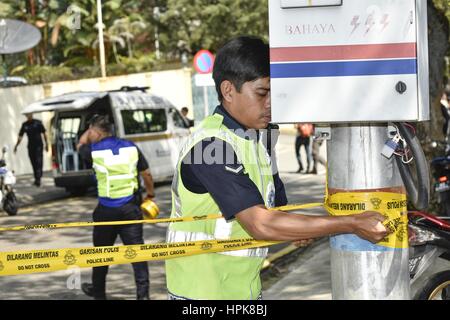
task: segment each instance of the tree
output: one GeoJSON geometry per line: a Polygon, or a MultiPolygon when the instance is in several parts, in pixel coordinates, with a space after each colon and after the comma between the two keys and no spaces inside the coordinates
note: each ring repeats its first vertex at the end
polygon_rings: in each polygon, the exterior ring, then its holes
{"type": "Polygon", "coordinates": [[[180,42],[185,45],[187,51],[193,54],[201,49],[208,49],[214,52],[227,40],[235,36],[244,34],[261,36],[267,40],[268,38],[268,4],[267,0],[258,1],[236,0],[223,0],[219,1],[203,0],[167,0],[167,10],[161,15],[161,22],[164,33],[162,37],[165,51],[175,53],[180,50],[178,46],[180,42]]]}

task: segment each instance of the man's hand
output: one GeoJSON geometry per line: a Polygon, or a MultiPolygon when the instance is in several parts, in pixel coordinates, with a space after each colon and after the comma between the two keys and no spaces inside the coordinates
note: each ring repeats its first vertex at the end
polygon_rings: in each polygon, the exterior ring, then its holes
{"type": "Polygon", "coordinates": [[[382,223],[386,218],[382,215],[376,212],[367,212],[352,216],[354,220],[354,226],[355,230],[354,233],[360,237],[365,239],[373,243],[377,243],[383,239],[388,235],[388,231],[382,223]]]}
{"type": "Polygon", "coordinates": [[[152,194],[147,193],[144,199],[145,200],[143,201],[148,200],[154,201],[155,196],[156,195],[152,194]]]}

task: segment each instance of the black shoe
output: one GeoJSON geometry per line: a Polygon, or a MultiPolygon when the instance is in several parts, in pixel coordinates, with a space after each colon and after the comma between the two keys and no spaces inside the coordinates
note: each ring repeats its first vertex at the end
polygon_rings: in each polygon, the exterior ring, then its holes
{"type": "Polygon", "coordinates": [[[40,187],[41,186],[41,182],[39,181],[35,181],[33,185],[37,186],[35,187],[40,187]]]}
{"type": "Polygon", "coordinates": [[[312,174],[318,175],[317,174],[317,169],[314,169],[309,172],[312,174]]]}
{"type": "Polygon", "coordinates": [[[82,290],[87,296],[92,297],[94,296],[93,291],[93,285],[90,283],[82,283],[81,288],[82,290]]]}
{"type": "Polygon", "coordinates": [[[82,283],[81,288],[82,290],[87,296],[92,297],[96,300],[106,300],[106,296],[105,295],[99,296],[94,296],[94,289],[93,284],[89,283],[82,283]]]}
{"type": "Polygon", "coordinates": [[[297,173],[303,173],[303,168],[300,167],[296,172],[297,173]]]}
{"type": "Polygon", "coordinates": [[[137,300],[150,300],[149,296],[147,295],[145,296],[139,296],[138,295],[137,300]]]}

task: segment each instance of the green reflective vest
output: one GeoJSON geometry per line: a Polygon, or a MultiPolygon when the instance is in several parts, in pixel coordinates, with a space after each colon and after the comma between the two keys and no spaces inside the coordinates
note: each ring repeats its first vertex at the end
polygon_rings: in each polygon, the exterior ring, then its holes
{"type": "MultiPolygon", "coordinates": [[[[166,260],[166,274],[168,291],[173,295],[190,299],[233,299],[246,300],[257,299],[261,293],[260,271],[267,253],[268,248],[257,248],[226,252],[205,254],[166,260]]],[[[209,193],[203,194],[196,194],[189,191],[183,184],[180,172],[182,160],[192,148],[195,156],[195,145],[204,139],[214,137],[230,144],[244,168],[245,172],[258,188],[267,207],[274,207],[275,190],[269,155],[264,145],[241,137],[232,132],[222,124],[223,117],[216,114],[205,119],[190,137],[181,152],[172,186],[172,218],[194,216],[200,216],[210,214],[220,214],[220,209],[209,193]]],[[[222,218],[215,220],[175,223],[171,223],[168,228],[167,239],[168,243],[219,239],[252,238],[242,227],[238,221],[228,222],[222,218]]],[[[226,181],[223,181],[223,188],[227,188],[226,181]]]]}
{"type": "Polygon", "coordinates": [[[112,150],[106,149],[107,150],[92,151],[93,165],[98,185],[98,193],[99,197],[104,197],[114,199],[122,198],[130,196],[138,189],[137,176],[138,151],[136,147],[132,146],[119,149],[119,155],[113,155],[112,150]]]}

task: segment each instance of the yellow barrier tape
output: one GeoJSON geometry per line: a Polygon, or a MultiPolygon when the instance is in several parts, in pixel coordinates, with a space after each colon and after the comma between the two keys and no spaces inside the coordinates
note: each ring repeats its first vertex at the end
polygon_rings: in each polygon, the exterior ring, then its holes
{"type": "Polygon", "coordinates": [[[146,261],[153,261],[184,257],[200,254],[239,250],[269,246],[281,243],[280,241],[259,241],[252,239],[233,239],[229,240],[218,240],[175,243],[148,244],[125,246],[97,247],[92,247],[61,249],[35,250],[11,252],[0,252],[0,276],[18,275],[66,270],[70,267],[88,268],[146,261]]]}
{"type": "Polygon", "coordinates": [[[342,192],[337,194],[328,195],[325,205],[325,209],[332,215],[337,215],[337,216],[358,214],[367,211],[375,211],[380,213],[386,217],[384,224],[391,234],[381,241],[377,245],[393,248],[408,248],[407,225],[408,224],[406,195],[401,193],[385,192],[342,192]]]}
{"type": "MultiPolygon", "coordinates": [[[[179,218],[168,218],[149,220],[114,221],[106,222],[78,222],[64,223],[40,224],[7,227],[0,227],[0,232],[11,231],[18,231],[42,229],[52,229],[67,228],[82,227],[105,226],[118,225],[141,224],[147,224],[170,223],[181,222],[202,221],[222,218],[222,215],[213,214],[215,215],[194,216],[179,218]]],[[[270,210],[287,211],[291,211],[310,208],[321,206],[323,206],[323,203],[313,203],[309,204],[296,204],[268,209],[270,210]]]]}

